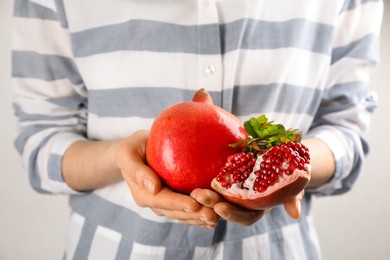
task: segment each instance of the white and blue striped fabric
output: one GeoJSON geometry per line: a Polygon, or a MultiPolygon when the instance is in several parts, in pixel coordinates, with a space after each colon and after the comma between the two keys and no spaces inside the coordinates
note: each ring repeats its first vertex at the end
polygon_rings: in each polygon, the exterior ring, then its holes
{"type": "Polygon", "coordinates": [[[332,0],[322,1],[300,0],[55,0],[15,0],[13,46],[13,72],[14,108],[19,121],[19,132],[15,145],[21,156],[33,188],[40,192],[69,195],[72,212],[64,259],[176,259],[290,259],[320,259],[320,252],[310,211],[311,197],[345,193],[351,188],[358,175],[369,147],[364,135],[377,101],[368,86],[371,71],[378,63],[379,35],[383,4],[380,0],[332,0]],[[337,169],[331,181],[318,189],[307,191],[303,204],[303,217],[298,221],[291,220],[280,206],[254,225],[247,227],[221,221],[214,231],[184,225],[175,221],[154,215],[150,209],[138,208],[124,182],[87,193],[78,193],[67,186],[61,176],[61,160],[64,152],[71,143],[80,139],[102,140],[128,136],[138,129],[149,129],[155,116],[165,108],[175,103],[190,100],[194,92],[201,87],[210,92],[216,104],[235,114],[243,121],[264,112],[272,120],[303,130],[305,136],[315,136],[326,141],[334,153],[337,169]]]}

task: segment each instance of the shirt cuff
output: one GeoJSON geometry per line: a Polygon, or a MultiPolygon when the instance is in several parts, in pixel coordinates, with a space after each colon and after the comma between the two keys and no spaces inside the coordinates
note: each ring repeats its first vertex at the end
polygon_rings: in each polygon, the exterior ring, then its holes
{"type": "Polygon", "coordinates": [[[69,194],[80,194],[83,192],[78,192],[67,185],[63,178],[62,171],[62,160],[65,152],[70,145],[75,142],[81,140],[85,140],[84,136],[74,133],[61,133],[55,137],[56,141],[51,148],[51,151],[48,159],[47,166],[47,174],[52,186],[52,190],[56,190],[56,193],[69,194]]]}

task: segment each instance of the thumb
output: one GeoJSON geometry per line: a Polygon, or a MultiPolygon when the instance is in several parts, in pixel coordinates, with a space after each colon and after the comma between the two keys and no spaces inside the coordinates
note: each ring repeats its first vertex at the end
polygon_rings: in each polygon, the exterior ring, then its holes
{"type": "Polygon", "coordinates": [[[149,167],[145,165],[139,165],[139,166],[135,172],[135,182],[140,186],[144,187],[150,194],[154,195],[158,193],[161,189],[161,182],[157,174],[149,167]]]}
{"type": "Polygon", "coordinates": [[[145,163],[145,153],[148,136],[148,131],[138,131],[123,141],[119,147],[117,151],[116,156],[117,165],[121,171],[123,176],[126,181],[133,188],[135,184],[138,188],[142,188],[151,194],[154,195],[160,191],[161,187],[161,182],[157,174],[149,167],[145,163]]]}
{"type": "Polygon", "coordinates": [[[301,204],[304,194],[304,190],[302,190],[297,196],[292,198],[288,200],[284,203],[284,207],[289,216],[297,220],[301,217],[301,204]]]}
{"type": "Polygon", "coordinates": [[[301,215],[301,200],[295,197],[291,199],[284,203],[284,207],[289,216],[296,220],[300,219],[301,215]]]}

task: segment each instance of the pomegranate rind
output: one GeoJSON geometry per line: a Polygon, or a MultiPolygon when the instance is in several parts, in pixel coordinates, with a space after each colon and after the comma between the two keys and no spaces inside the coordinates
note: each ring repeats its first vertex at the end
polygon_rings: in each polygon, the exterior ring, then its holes
{"type": "Polygon", "coordinates": [[[212,188],[219,193],[228,201],[234,204],[247,209],[254,210],[262,210],[274,207],[278,205],[282,204],[287,201],[287,200],[296,196],[302,191],[303,191],[308,184],[311,178],[310,167],[307,167],[307,171],[301,170],[295,170],[292,175],[288,176],[282,185],[278,184],[270,187],[264,192],[258,192],[251,190],[244,190],[241,192],[232,192],[230,188],[227,189],[221,186],[221,184],[214,178],[211,184],[212,188]]]}
{"type": "Polygon", "coordinates": [[[239,148],[232,148],[227,145],[247,138],[246,132],[238,118],[225,110],[209,103],[191,102],[183,102],[174,105],[161,112],[152,125],[146,148],[146,159],[148,164],[160,177],[165,184],[174,190],[181,193],[188,194],[196,188],[211,188],[211,181],[218,173],[220,169],[224,164],[227,157],[239,151],[239,148]]]}

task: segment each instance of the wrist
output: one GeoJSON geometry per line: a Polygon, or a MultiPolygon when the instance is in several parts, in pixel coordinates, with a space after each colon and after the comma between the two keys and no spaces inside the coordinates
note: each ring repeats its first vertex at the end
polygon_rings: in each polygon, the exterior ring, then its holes
{"type": "Polygon", "coordinates": [[[310,182],[308,186],[310,188],[315,188],[319,187],[329,181],[333,177],[335,170],[336,165],[334,157],[332,152],[328,145],[322,140],[318,138],[307,138],[302,140],[302,143],[308,148],[310,152],[311,162],[311,178],[310,182]]]}
{"type": "Polygon", "coordinates": [[[120,171],[115,162],[115,155],[121,140],[97,141],[83,140],[81,141],[77,141],[68,147],[63,157],[62,166],[62,172],[64,181],[73,189],[79,191],[87,191],[102,187],[119,182],[122,178],[120,171]]]}

